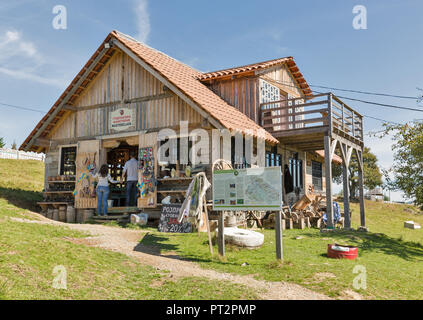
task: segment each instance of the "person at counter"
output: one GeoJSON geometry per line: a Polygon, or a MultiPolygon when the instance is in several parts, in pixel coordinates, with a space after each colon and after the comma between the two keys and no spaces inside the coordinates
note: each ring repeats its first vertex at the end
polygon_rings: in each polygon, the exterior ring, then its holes
{"type": "Polygon", "coordinates": [[[136,205],[137,194],[138,172],[138,163],[135,152],[130,152],[130,159],[125,164],[123,170],[123,177],[126,173],[126,207],[135,207],[136,205]]]}

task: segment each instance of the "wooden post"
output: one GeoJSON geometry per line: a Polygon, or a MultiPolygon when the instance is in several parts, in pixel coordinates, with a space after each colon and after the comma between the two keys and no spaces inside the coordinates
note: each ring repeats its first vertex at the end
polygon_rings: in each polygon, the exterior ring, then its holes
{"type": "Polygon", "coordinates": [[[276,258],[279,260],[283,260],[283,255],[282,236],[282,228],[281,221],[282,223],[281,216],[281,211],[277,211],[275,215],[276,217],[275,229],[276,245],[276,258]]]}
{"type": "Polygon", "coordinates": [[[211,256],[213,256],[213,249],[211,235],[210,229],[209,218],[208,212],[207,205],[205,197],[203,199],[203,204],[205,211],[206,224],[208,235],[209,244],[211,256]]]}
{"type": "MultiPolygon", "coordinates": [[[[349,165],[344,156],[343,163],[343,183],[344,203],[344,215],[345,225],[344,223],[345,228],[351,228],[350,209],[350,205],[349,198],[350,194],[349,189],[349,176],[348,167],[349,165]]],[[[343,148],[343,146],[340,147],[343,148]]]]}
{"type": "Polygon", "coordinates": [[[218,223],[218,249],[219,255],[224,256],[225,256],[225,249],[224,230],[224,213],[222,210],[219,214],[218,223]]]}
{"type": "Polygon", "coordinates": [[[328,135],[324,135],[325,166],[325,170],[326,192],[326,199],[327,207],[326,205],[327,225],[328,228],[334,228],[333,213],[333,207],[332,184],[332,179],[331,156],[332,158],[331,151],[331,137],[328,135]]]}
{"type": "Polygon", "coordinates": [[[364,196],[364,179],[363,174],[364,176],[363,169],[363,165],[362,150],[356,152],[359,165],[358,175],[359,185],[359,189],[360,209],[360,221],[361,227],[366,227],[365,217],[364,196]]]}

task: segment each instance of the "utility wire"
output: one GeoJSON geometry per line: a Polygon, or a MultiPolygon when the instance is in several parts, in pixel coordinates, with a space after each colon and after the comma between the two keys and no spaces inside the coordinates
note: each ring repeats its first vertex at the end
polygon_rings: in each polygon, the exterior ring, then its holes
{"type": "Polygon", "coordinates": [[[310,87],[314,87],[339,91],[349,92],[362,94],[371,95],[381,96],[398,98],[402,99],[406,99],[419,100],[420,97],[403,96],[397,95],[388,94],[382,93],[378,93],[362,91],[358,90],[344,89],[328,87],[324,86],[314,85],[309,84],[310,87]]]}
{"type": "MultiPolygon", "coordinates": [[[[339,98],[360,102],[368,104],[386,107],[413,111],[419,112],[423,112],[423,109],[419,109],[415,108],[407,107],[400,106],[388,104],[384,104],[365,100],[352,98],[338,95],[335,95],[339,98]]],[[[298,89],[298,87],[292,85],[284,84],[284,81],[275,80],[266,78],[262,80],[278,83],[289,87],[296,88],[298,89]]],[[[319,93],[324,93],[319,91],[314,91],[314,92],[319,93]]]]}
{"type": "Polygon", "coordinates": [[[47,112],[38,109],[34,109],[32,108],[20,106],[8,104],[0,102],[0,105],[17,109],[29,111],[36,112],[44,114],[47,112]]]}

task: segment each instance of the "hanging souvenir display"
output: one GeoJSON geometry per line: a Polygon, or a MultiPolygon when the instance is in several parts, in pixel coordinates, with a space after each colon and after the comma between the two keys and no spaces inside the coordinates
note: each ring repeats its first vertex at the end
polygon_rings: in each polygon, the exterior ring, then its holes
{"type": "Polygon", "coordinates": [[[145,148],[140,148],[139,153],[139,169],[141,172],[141,177],[140,182],[138,185],[140,192],[141,198],[146,197],[150,193],[154,193],[156,188],[157,182],[154,177],[154,162],[153,147],[147,147],[145,148]]]}

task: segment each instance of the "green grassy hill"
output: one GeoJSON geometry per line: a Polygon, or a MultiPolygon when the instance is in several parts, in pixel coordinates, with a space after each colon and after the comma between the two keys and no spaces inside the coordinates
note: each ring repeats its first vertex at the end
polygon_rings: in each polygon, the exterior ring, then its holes
{"type": "MultiPolygon", "coordinates": [[[[285,263],[281,265],[275,263],[274,230],[264,230],[265,244],[257,250],[244,250],[228,246],[226,259],[210,258],[206,234],[169,234],[158,233],[155,229],[148,229],[141,243],[154,246],[162,253],[169,251],[182,257],[199,263],[202,267],[230,273],[254,275],[258,279],[293,282],[336,298],[351,298],[351,292],[356,293],[367,299],[423,299],[423,230],[410,230],[403,227],[403,221],[413,220],[423,225],[423,214],[417,208],[407,205],[366,202],[368,233],[339,231],[331,233],[320,233],[317,229],[296,230],[285,230],[283,239],[285,263]],[[334,242],[359,246],[359,257],[354,261],[328,259],[326,255],[327,245],[334,242]],[[353,284],[355,276],[354,269],[357,265],[366,267],[367,289],[354,289],[353,284]]],[[[192,278],[170,281],[164,275],[121,254],[70,242],[65,239],[86,237],[87,235],[60,227],[20,223],[6,218],[12,216],[24,217],[27,211],[35,208],[35,202],[42,198],[43,180],[43,163],[34,161],[0,160],[0,298],[45,299],[128,299],[212,299],[216,298],[247,299],[259,297],[258,293],[246,288],[204,279],[192,278]],[[52,270],[56,265],[66,265],[68,269],[68,290],[59,290],[51,288],[52,270]]],[[[352,204],[354,228],[359,225],[359,204],[352,204]]]]}
{"type": "Polygon", "coordinates": [[[0,159],[0,199],[7,200],[8,203],[11,204],[20,209],[37,210],[36,202],[42,200],[42,191],[44,187],[44,163],[40,161],[30,160],[16,160],[0,159]]]}
{"type": "Polygon", "coordinates": [[[43,163],[35,161],[0,159],[0,299],[201,299],[254,299],[259,298],[254,291],[243,286],[233,286],[227,283],[192,277],[169,279],[165,271],[157,271],[151,267],[143,266],[137,261],[122,254],[71,242],[69,239],[84,238],[87,234],[55,226],[23,223],[10,220],[8,217],[33,218],[27,211],[36,208],[36,204],[42,197],[44,170],[43,163]],[[67,275],[67,289],[55,289],[52,285],[57,273],[53,273],[57,266],[65,266],[67,275]]]}

